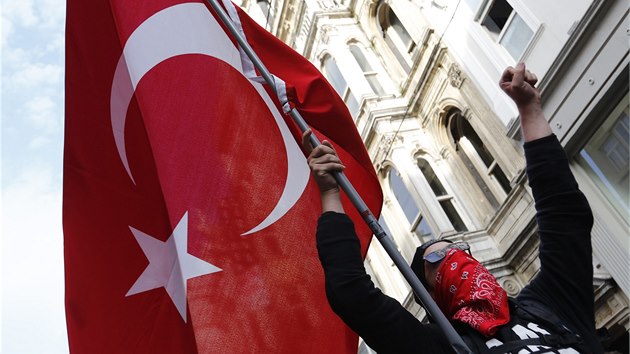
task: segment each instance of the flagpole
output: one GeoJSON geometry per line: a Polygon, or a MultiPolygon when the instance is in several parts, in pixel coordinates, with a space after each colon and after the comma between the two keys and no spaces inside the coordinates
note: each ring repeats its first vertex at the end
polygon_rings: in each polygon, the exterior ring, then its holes
{"type": "MultiPolygon", "coordinates": [[[[395,246],[393,242],[387,235],[367,206],[344,173],[335,171],[333,174],[337,182],[359,212],[368,226],[406,279],[428,313],[444,332],[452,348],[459,354],[473,354],[444,315],[395,246]]],[[[210,5],[247,55],[268,85],[276,91],[275,80],[248,43],[241,35],[217,0],[206,0],[210,5]]],[[[289,113],[302,132],[306,131],[309,127],[304,119],[296,109],[292,108],[289,113]]],[[[313,147],[321,145],[315,134],[310,134],[310,142],[313,147]]]]}

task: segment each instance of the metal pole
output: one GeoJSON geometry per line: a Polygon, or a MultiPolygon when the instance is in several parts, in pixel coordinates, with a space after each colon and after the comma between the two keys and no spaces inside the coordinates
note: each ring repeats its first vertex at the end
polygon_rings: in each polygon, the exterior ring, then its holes
{"type": "MultiPolygon", "coordinates": [[[[395,246],[350,182],[343,172],[332,172],[335,178],[342,189],[362,216],[364,220],[408,282],[426,310],[444,332],[452,348],[459,354],[473,354],[439,308],[395,246]]],[[[266,82],[275,90],[275,83],[273,77],[250,46],[235,27],[223,8],[214,0],[207,0],[210,5],[240,45],[266,82]]],[[[296,109],[291,109],[289,113],[295,122],[303,132],[308,129],[308,125],[296,109]]],[[[312,133],[309,140],[314,148],[322,144],[312,133]]]]}

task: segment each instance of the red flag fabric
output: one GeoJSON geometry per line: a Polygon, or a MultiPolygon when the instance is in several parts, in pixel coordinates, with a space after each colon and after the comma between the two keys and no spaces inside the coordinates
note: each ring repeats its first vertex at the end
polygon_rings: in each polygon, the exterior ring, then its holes
{"type": "MultiPolygon", "coordinates": [[[[331,312],[325,297],[322,268],[317,258],[314,233],[320,206],[318,193],[298,144],[300,132],[282,110],[271,89],[248,76],[248,63],[241,56],[237,45],[205,3],[170,0],[67,0],[66,107],[63,213],[65,246],[66,312],[71,353],[357,353],[357,337],[331,312]]],[[[382,197],[372,165],[345,105],[326,81],[309,62],[261,28],[239,10],[233,9],[250,44],[273,74],[295,89],[295,105],[320,138],[332,140],[346,166],[348,177],[374,213],[379,214],[382,197]]],[[[368,245],[371,233],[345,199],[347,213],[356,221],[364,252],[368,245]]]]}

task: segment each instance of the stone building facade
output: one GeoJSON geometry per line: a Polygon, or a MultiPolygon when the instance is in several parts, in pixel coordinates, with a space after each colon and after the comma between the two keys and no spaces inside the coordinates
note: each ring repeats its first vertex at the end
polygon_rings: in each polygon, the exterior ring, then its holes
{"type": "MultiPolygon", "coordinates": [[[[318,66],[349,107],[377,171],[385,197],[381,220],[405,259],[411,261],[416,247],[427,239],[445,237],[470,242],[473,254],[491,270],[510,295],[514,295],[538,273],[535,210],[526,177],[516,108],[496,85],[503,69],[522,60],[539,76],[545,114],[567,153],[576,176],[593,209],[596,218],[593,235],[597,327],[608,329],[614,349],[627,351],[629,322],[630,269],[629,134],[628,92],[629,4],[624,0],[559,0],[555,1],[491,0],[244,0],[239,5],[266,28],[318,66]]],[[[410,289],[376,240],[370,249],[365,264],[377,286],[396,299],[421,319],[425,312],[414,302],[410,289]]],[[[360,352],[371,352],[363,343],[360,352]]]]}

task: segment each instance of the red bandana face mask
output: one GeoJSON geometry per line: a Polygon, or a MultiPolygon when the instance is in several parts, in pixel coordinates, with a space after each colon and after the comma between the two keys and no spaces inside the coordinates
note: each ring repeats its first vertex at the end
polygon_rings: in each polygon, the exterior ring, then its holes
{"type": "Polygon", "coordinates": [[[438,305],[449,319],[466,323],[487,337],[492,336],[500,326],[509,322],[509,309],[506,292],[498,283],[493,275],[477,261],[463,251],[450,249],[438,269],[434,294],[435,299],[438,305]]]}

